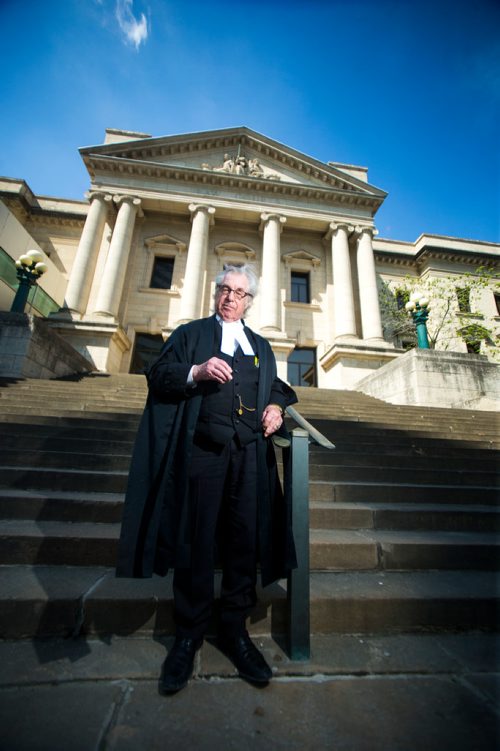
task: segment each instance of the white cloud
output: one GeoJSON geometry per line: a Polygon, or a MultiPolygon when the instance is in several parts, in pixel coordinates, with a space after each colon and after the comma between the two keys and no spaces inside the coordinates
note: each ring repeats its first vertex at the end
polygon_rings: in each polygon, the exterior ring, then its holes
{"type": "Polygon", "coordinates": [[[146,17],[142,12],[137,20],[132,12],[133,0],[116,0],[115,15],[121,30],[125,36],[126,42],[134,45],[137,50],[140,47],[141,43],[146,41],[148,37],[148,25],[146,17]]]}

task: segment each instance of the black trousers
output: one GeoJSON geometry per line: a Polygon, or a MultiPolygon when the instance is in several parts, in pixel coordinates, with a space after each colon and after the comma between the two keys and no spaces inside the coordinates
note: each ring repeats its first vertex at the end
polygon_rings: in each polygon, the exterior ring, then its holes
{"type": "Polygon", "coordinates": [[[216,549],[222,568],[219,630],[226,635],[238,635],[244,632],[246,618],[256,602],[257,492],[256,441],[242,447],[235,438],[223,448],[202,439],[195,442],[189,476],[189,492],[191,527],[191,568],[176,568],[174,572],[174,611],[177,635],[199,638],[205,634],[211,617],[214,597],[214,571],[216,560],[216,549]]]}

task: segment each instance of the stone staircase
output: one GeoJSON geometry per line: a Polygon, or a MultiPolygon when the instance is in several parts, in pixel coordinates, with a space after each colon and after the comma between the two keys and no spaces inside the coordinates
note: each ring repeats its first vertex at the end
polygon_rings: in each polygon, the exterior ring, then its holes
{"type": "MultiPolygon", "coordinates": [[[[310,464],[311,558],[311,626],[314,633],[386,633],[429,630],[493,629],[498,623],[499,515],[496,481],[499,455],[498,418],[494,413],[390,405],[356,392],[299,388],[299,412],[337,445],[333,452],[311,445],[310,464]]],[[[94,374],[73,380],[0,382],[0,637],[11,638],[54,635],[172,633],[171,579],[116,580],[113,572],[123,497],[131,451],[146,392],[143,376],[94,374]]],[[[286,590],[278,583],[260,593],[260,602],[250,628],[255,633],[284,633],[286,590]]]]}

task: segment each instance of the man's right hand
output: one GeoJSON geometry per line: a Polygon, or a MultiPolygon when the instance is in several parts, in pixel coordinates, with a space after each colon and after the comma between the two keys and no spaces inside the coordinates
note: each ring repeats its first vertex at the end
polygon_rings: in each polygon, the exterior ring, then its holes
{"type": "Polygon", "coordinates": [[[192,374],[194,382],[205,381],[215,381],[221,383],[226,383],[232,379],[232,368],[223,360],[217,357],[213,357],[201,364],[193,366],[192,374]]]}

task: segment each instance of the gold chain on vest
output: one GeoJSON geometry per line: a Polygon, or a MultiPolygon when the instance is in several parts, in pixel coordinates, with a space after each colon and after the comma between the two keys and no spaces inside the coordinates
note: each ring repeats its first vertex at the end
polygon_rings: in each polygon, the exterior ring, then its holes
{"type": "Polygon", "coordinates": [[[239,407],[237,411],[239,415],[243,415],[244,410],[249,412],[253,412],[256,411],[256,408],[250,408],[243,404],[240,394],[236,394],[237,397],[239,401],[239,407]]]}

